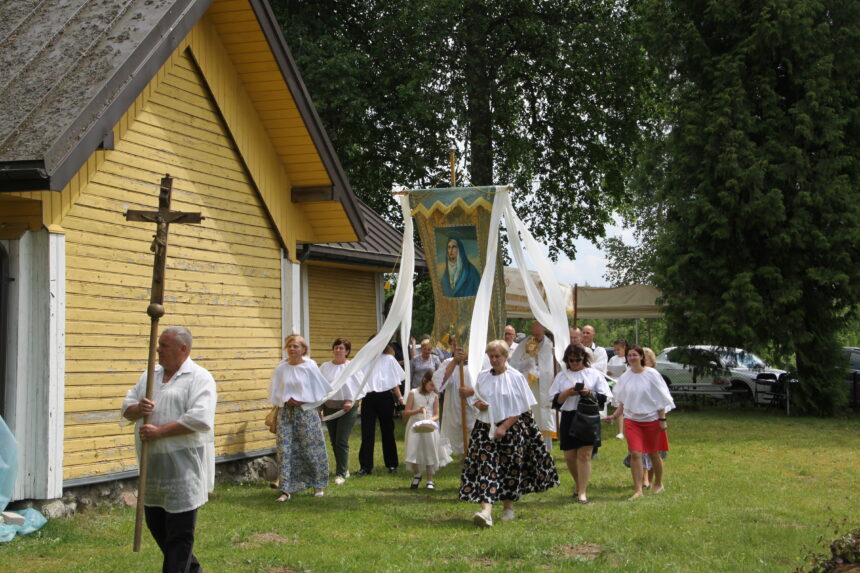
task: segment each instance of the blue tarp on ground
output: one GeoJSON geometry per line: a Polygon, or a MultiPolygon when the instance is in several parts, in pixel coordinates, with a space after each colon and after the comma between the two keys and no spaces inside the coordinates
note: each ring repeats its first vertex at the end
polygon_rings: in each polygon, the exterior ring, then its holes
{"type": "Polygon", "coordinates": [[[0,511],[4,511],[8,504],[13,493],[17,469],[17,441],[1,416],[0,417],[0,511]]]}
{"type": "Polygon", "coordinates": [[[27,509],[17,510],[13,512],[24,517],[25,521],[23,525],[16,525],[0,524],[0,542],[9,542],[17,535],[25,535],[41,529],[47,523],[47,519],[38,511],[28,507],[27,509]]]}

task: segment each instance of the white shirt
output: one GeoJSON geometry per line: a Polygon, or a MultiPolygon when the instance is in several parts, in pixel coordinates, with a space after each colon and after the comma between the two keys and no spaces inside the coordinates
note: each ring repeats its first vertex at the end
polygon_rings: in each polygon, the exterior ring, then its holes
{"type": "Polygon", "coordinates": [[[328,381],[322,374],[315,362],[305,358],[301,364],[291,365],[286,359],[277,365],[272,376],[269,388],[270,402],[276,406],[282,406],[291,399],[301,402],[316,402],[321,400],[333,389],[328,381]]]}
{"type": "Polygon", "coordinates": [[[657,419],[659,409],[668,412],[674,408],[675,404],[663,379],[657,370],[646,366],[641,373],[636,373],[630,368],[620,377],[616,385],[613,400],[614,405],[624,404],[624,418],[640,422],[650,422],[657,419]]]}
{"type": "Polygon", "coordinates": [[[520,372],[508,366],[501,375],[494,375],[490,369],[480,372],[475,387],[477,395],[470,397],[470,403],[474,404],[479,398],[486,402],[489,406],[488,410],[478,411],[477,419],[486,423],[499,423],[507,418],[520,415],[531,410],[532,406],[537,405],[537,401],[524,376],[520,372]]]}
{"type": "Polygon", "coordinates": [[[625,357],[615,355],[608,360],[607,369],[607,374],[612,377],[616,378],[622,375],[626,370],[628,366],[627,365],[625,357]]]}
{"type": "MultiPolygon", "coordinates": [[[[550,401],[555,395],[573,388],[578,382],[583,382],[585,388],[592,392],[602,394],[611,399],[612,393],[603,375],[598,371],[593,368],[587,368],[577,371],[573,371],[566,368],[559,373],[554,380],[549,392],[550,401]]],[[[568,397],[561,405],[561,411],[575,411],[581,396],[577,394],[568,397]]]]}
{"type": "MultiPolygon", "coordinates": [[[[168,382],[163,384],[164,370],[161,365],[155,366],[152,399],[155,404],[149,423],[159,426],[176,421],[193,432],[149,441],[148,469],[144,505],[160,507],[173,514],[197,509],[208,501],[208,494],[214,487],[214,422],[217,399],[215,380],[208,371],[188,358],[168,382]]],[[[130,406],[138,404],[146,395],[146,371],[127,393],[121,409],[122,416],[130,406]]],[[[135,441],[139,458],[141,450],[139,430],[145,418],[135,420],[135,441]]]]}
{"type": "MultiPolygon", "coordinates": [[[[360,382],[359,378],[357,374],[353,374],[329,400],[334,401],[355,401],[360,382]]],[[[320,371],[325,378],[331,383],[335,381],[341,373],[348,365],[348,361],[341,364],[335,364],[332,360],[320,366],[320,371]]]]}
{"type": "Polygon", "coordinates": [[[592,343],[590,348],[592,352],[591,367],[603,373],[607,373],[607,365],[608,359],[607,354],[604,348],[598,346],[594,343],[592,343]]]}
{"type": "Polygon", "coordinates": [[[364,391],[365,393],[389,391],[399,385],[399,383],[405,379],[405,371],[399,364],[393,355],[387,354],[383,354],[365,368],[365,374],[370,377],[367,381],[364,391]]]}

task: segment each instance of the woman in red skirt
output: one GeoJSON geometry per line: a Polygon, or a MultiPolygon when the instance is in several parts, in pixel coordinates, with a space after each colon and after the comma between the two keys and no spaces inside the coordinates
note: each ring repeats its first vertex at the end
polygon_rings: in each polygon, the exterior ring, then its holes
{"type": "Polygon", "coordinates": [[[613,403],[618,409],[604,420],[609,423],[624,415],[625,435],[631,455],[630,465],[634,484],[634,492],[632,500],[643,496],[643,473],[642,456],[645,452],[650,455],[654,470],[654,479],[651,485],[651,492],[655,494],[663,492],[663,465],[659,452],[669,450],[667,435],[667,422],[666,415],[675,405],[663,378],[656,369],[645,366],[645,355],[641,346],[635,345],[628,349],[627,360],[630,367],[619,379],[613,391],[613,403]]]}

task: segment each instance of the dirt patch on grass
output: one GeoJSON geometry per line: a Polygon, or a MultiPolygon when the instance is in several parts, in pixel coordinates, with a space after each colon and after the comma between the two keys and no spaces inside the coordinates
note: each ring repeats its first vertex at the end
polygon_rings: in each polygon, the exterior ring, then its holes
{"type": "Polygon", "coordinates": [[[599,557],[602,552],[602,547],[599,545],[591,543],[586,543],[578,545],[568,545],[558,546],[556,549],[562,556],[568,559],[572,559],[582,561],[590,561],[599,557]]]}
{"type": "MultiPolygon", "coordinates": [[[[243,549],[256,547],[263,544],[275,543],[276,544],[293,543],[294,541],[275,533],[268,532],[266,533],[254,533],[248,541],[241,542],[236,544],[238,547],[243,549]]],[[[284,570],[285,573],[293,570],[284,570]]]]}
{"type": "Polygon", "coordinates": [[[493,567],[496,565],[496,561],[492,559],[488,558],[475,558],[465,560],[470,564],[471,568],[476,569],[488,569],[493,567]]]}

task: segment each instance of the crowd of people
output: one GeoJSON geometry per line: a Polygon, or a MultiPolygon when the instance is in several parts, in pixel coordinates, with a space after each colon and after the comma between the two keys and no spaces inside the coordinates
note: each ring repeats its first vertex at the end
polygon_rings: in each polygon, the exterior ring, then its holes
{"type": "MultiPolygon", "coordinates": [[[[335,484],[343,484],[349,477],[349,437],[358,417],[361,429],[357,476],[373,474],[377,420],[380,428],[384,468],[394,475],[400,464],[394,429],[397,415],[405,418],[404,460],[412,476],[409,488],[435,490],[434,473],[452,461],[453,452],[463,457],[458,499],[481,504],[472,521],[481,527],[493,526],[493,505],[502,503],[501,521],[514,520],[514,504],[523,494],[541,492],[560,484],[552,455],[553,441],[557,440],[574,483],[573,496],[579,504],[589,504],[588,489],[593,459],[601,445],[601,421],[619,424],[616,438],[626,439],[635,500],[648,488],[654,495],[664,491],[664,459],[669,451],[666,414],[675,407],[664,380],[656,370],[653,351],[616,339],[612,359],[594,342],[595,330],[592,326],[572,327],[561,365],[556,362],[552,336],[538,323],[533,323],[529,336],[517,342],[515,328],[506,325],[503,339],[488,342],[477,380],[471,380],[466,367],[469,358],[461,347],[448,354],[425,336],[412,344],[401,362],[392,345],[334,392],[332,385],[348,365],[353,344],[343,337],[331,343],[332,359],[320,365],[308,356],[308,343],[297,333],[285,339],[286,358],[275,367],[269,386],[269,400],[275,408],[278,477],[276,502],[286,502],[299,492],[312,490],[315,497],[325,496],[330,471],[323,426],[327,427],[335,462],[335,484]],[[304,405],[321,403],[319,410],[304,405]]],[[[136,424],[138,443],[149,442],[149,467],[144,500],[147,526],[164,554],[165,567],[200,570],[192,550],[197,509],[205,503],[214,483],[214,413],[217,398],[213,376],[191,360],[192,333],[182,326],[166,329],[159,339],[153,396],[146,397],[146,372],[127,394],[120,414],[136,424]]]]}

